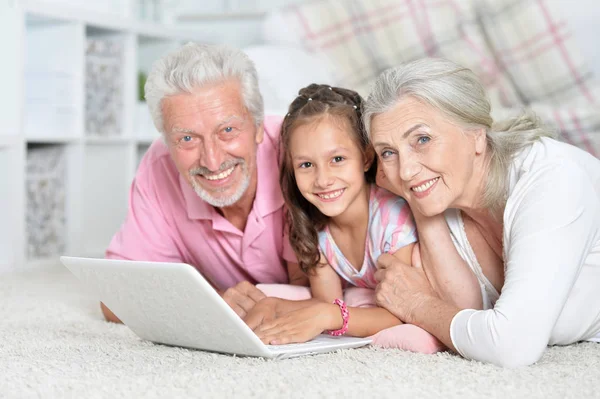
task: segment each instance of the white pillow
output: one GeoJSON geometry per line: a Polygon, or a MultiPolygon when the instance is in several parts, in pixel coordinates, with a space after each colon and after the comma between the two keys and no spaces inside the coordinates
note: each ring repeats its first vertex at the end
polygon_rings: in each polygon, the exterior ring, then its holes
{"type": "Polygon", "coordinates": [[[289,105],[297,95],[300,89],[312,83],[330,84],[335,85],[332,69],[326,60],[314,54],[306,52],[303,48],[281,45],[257,45],[248,47],[243,50],[255,64],[258,73],[260,89],[264,99],[266,115],[285,115],[289,105]]]}

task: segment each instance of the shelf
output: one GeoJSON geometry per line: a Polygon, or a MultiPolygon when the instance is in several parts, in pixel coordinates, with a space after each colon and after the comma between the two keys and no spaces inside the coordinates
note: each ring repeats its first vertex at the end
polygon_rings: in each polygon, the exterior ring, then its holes
{"type": "Polygon", "coordinates": [[[65,21],[74,21],[84,23],[89,26],[103,29],[112,30],[116,33],[129,32],[152,38],[158,38],[184,41],[198,39],[202,39],[198,33],[198,29],[190,28],[165,27],[161,24],[155,23],[141,22],[132,18],[125,18],[117,14],[86,10],[81,7],[66,5],[49,4],[45,2],[37,0],[22,0],[23,7],[29,16],[34,17],[42,21],[46,20],[65,21]]]}
{"type": "Polygon", "coordinates": [[[84,142],[88,144],[101,145],[127,144],[131,143],[135,140],[131,137],[125,136],[95,136],[89,135],[85,137],[84,142]]]}
{"type": "Polygon", "coordinates": [[[124,35],[86,27],[85,59],[85,124],[86,136],[106,137],[111,136],[120,136],[124,128],[126,95],[125,73],[126,63],[126,41],[124,35]]]}
{"type": "Polygon", "coordinates": [[[85,233],[81,239],[80,251],[88,253],[108,246],[112,237],[125,219],[128,205],[128,197],[131,175],[127,174],[134,168],[131,148],[117,145],[110,146],[104,145],[85,146],[83,159],[81,196],[82,216],[81,224],[85,229],[85,233]]]}
{"type": "Polygon", "coordinates": [[[22,179],[22,170],[16,169],[15,160],[20,159],[20,155],[21,148],[4,148],[0,146],[0,189],[0,225],[0,272],[12,266],[20,257],[20,250],[23,246],[20,227],[21,219],[14,216],[16,215],[22,217],[23,207],[23,201],[21,195],[21,191],[15,188],[23,184],[22,179]]]}
{"type": "Polygon", "coordinates": [[[62,144],[79,143],[82,141],[82,137],[64,136],[51,136],[47,137],[43,136],[26,136],[25,140],[27,143],[40,144],[62,144]]]}
{"type": "Polygon", "coordinates": [[[40,136],[42,142],[47,141],[46,137],[63,137],[76,138],[79,132],[80,110],[82,102],[81,92],[81,80],[83,68],[81,62],[81,39],[83,27],[75,23],[67,22],[59,24],[53,23],[41,24],[30,18],[26,18],[26,26],[24,38],[25,59],[23,75],[24,79],[24,87],[23,128],[26,137],[33,137],[35,142],[40,136]]]}
{"type": "Polygon", "coordinates": [[[135,139],[136,143],[141,146],[149,146],[155,141],[160,138],[160,136],[156,136],[154,137],[140,137],[135,139]]]}
{"type": "MultiPolygon", "coordinates": [[[[125,218],[128,206],[128,193],[140,158],[160,135],[154,127],[146,105],[138,103],[138,73],[147,72],[152,64],[166,53],[179,47],[181,43],[213,37],[221,43],[221,32],[208,23],[200,27],[177,23],[169,26],[133,19],[133,1],[111,0],[92,2],[85,0],[0,0],[0,42],[4,44],[3,73],[0,86],[7,90],[0,112],[0,118],[4,123],[0,138],[0,271],[59,266],[59,256],[65,254],[102,257],[110,240],[125,218]]],[[[231,29],[231,34],[244,35],[231,29]]]]}
{"type": "Polygon", "coordinates": [[[203,13],[182,15],[176,18],[179,22],[200,22],[223,21],[238,20],[261,19],[267,15],[266,11],[259,11],[255,12],[233,12],[211,13],[203,13]]]}
{"type": "Polygon", "coordinates": [[[26,204],[27,260],[56,256],[62,254],[66,248],[66,242],[67,220],[66,216],[67,190],[67,154],[63,145],[29,145],[27,151],[27,159],[25,184],[26,190],[26,204]]]}
{"type": "Polygon", "coordinates": [[[62,254],[52,256],[35,258],[27,260],[25,267],[20,267],[18,271],[33,270],[38,270],[57,269],[63,267],[59,259],[62,254]]]}
{"type": "Polygon", "coordinates": [[[21,136],[11,135],[0,135],[0,149],[4,147],[10,147],[16,144],[21,142],[22,138],[21,136]]]}

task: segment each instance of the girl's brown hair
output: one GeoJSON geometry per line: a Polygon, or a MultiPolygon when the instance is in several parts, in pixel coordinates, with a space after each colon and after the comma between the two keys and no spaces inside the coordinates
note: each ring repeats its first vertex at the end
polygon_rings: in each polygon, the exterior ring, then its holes
{"type": "Polygon", "coordinates": [[[290,232],[290,241],[301,268],[307,274],[316,267],[320,258],[318,238],[318,232],[324,229],[329,218],[323,214],[302,195],[297,186],[290,151],[290,139],[294,131],[300,126],[315,122],[324,117],[328,116],[336,118],[340,122],[346,121],[353,134],[353,138],[361,150],[366,159],[373,159],[370,167],[365,173],[365,177],[368,183],[374,183],[377,167],[375,157],[362,122],[363,100],[359,94],[353,91],[328,85],[312,84],[300,90],[299,94],[289,107],[289,112],[283,122],[281,134],[282,158],[282,164],[280,172],[280,184],[288,211],[288,221],[290,232]]]}

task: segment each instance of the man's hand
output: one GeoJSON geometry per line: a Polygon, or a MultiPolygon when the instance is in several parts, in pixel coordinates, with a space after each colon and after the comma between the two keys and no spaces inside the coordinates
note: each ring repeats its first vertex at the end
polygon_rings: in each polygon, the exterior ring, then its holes
{"type": "Polygon", "coordinates": [[[223,298],[227,303],[241,318],[245,318],[248,312],[260,301],[265,298],[265,294],[248,281],[244,281],[239,283],[235,286],[228,289],[223,293],[219,292],[223,298]]]}

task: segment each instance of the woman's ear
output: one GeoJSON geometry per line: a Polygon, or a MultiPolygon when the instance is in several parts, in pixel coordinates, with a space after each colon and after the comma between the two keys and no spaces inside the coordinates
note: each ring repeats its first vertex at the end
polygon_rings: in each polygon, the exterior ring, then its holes
{"type": "Polygon", "coordinates": [[[374,147],[369,146],[366,150],[364,154],[364,170],[365,172],[369,170],[372,165],[375,158],[375,152],[373,148],[374,147]]]}
{"type": "Polygon", "coordinates": [[[487,131],[486,129],[482,127],[473,131],[474,136],[475,140],[475,151],[477,155],[478,155],[482,154],[485,150],[487,146],[487,131]]]}

